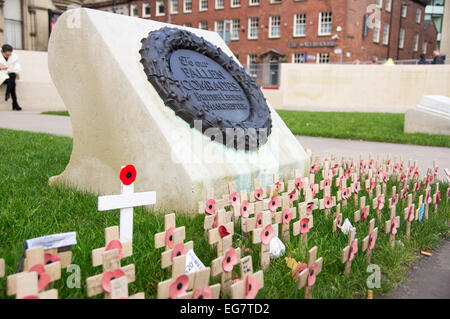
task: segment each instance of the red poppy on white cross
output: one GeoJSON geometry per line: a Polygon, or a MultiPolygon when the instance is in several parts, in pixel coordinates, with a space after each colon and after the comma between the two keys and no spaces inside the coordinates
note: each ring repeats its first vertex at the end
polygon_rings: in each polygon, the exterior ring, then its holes
{"type": "Polygon", "coordinates": [[[412,200],[412,194],[409,194],[408,196],[408,200],[407,205],[404,210],[404,219],[406,222],[406,237],[409,238],[410,236],[411,222],[415,220],[415,206],[412,200]]]}
{"type": "Polygon", "coordinates": [[[309,250],[308,255],[308,262],[307,267],[300,272],[298,279],[297,288],[300,289],[306,286],[305,291],[305,299],[312,299],[312,289],[316,281],[316,276],[321,272],[323,263],[323,257],[317,258],[317,250],[319,249],[315,246],[309,250]]]}
{"type": "Polygon", "coordinates": [[[396,246],[395,245],[395,236],[400,225],[400,217],[396,215],[396,206],[391,206],[390,209],[390,219],[385,222],[385,233],[390,234],[389,241],[392,247],[396,246]]]}
{"type": "Polygon", "coordinates": [[[58,290],[54,289],[43,291],[39,289],[40,274],[35,271],[30,272],[24,272],[16,274],[14,278],[15,291],[16,299],[58,299],[58,290]]]}
{"type": "Polygon", "coordinates": [[[240,248],[232,248],[232,237],[233,236],[229,235],[223,238],[223,248],[225,252],[224,256],[220,256],[213,260],[211,266],[211,276],[215,277],[221,274],[221,289],[224,294],[229,295],[230,293],[230,288],[232,284],[232,271],[234,266],[239,262],[241,254],[240,248]]]}
{"type": "Polygon", "coordinates": [[[133,238],[133,207],[151,205],[156,203],[156,192],[148,192],[134,193],[134,183],[136,176],[136,171],[133,165],[122,166],[120,174],[121,186],[121,194],[117,195],[98,196],[98,210],[101,211],[120,209],[120,241],[123,243],[128,242],[132,242],[133,238]]]}
{"type": "Polygon", "coordinates": [[[216,228],[210,229],[208,232],[208,241],[211,246],[216,246],[217,248],[217,256],[222,256],[225,252],[224,247],[224,243],[223,239],[227,236],[231,234],[232,236],[234,233],[234,224],[233,222],[229,222],[224,224],[220,225],[216,228]]]}
{"type": "MultiPolygon", "coordinates": [[[[14,274],[7,277],[7,295],[9,296],[16,295],[19,299],[25,296],[18,291],[18,279],[25,274],[30,273],[37,273],[37,289],[36,293],[41,293],[48,287],[49,283],[54,282],[61,278],[61,262],[57,261],[48,263],[45,262],[45,255],[43,246],[25,250],[25,258],[23,266],[23,272],[14,274]]],[[[28,280],[31,276],[24,276],[28,280]]],[[[26,286],[21,288],[26,289],[26,286]]]]}
{"type": "Polygon", "coordinates": [[[350,229],[349,234],[349,239],[348,244],[342,251],[342,263],[345,263],[345,274],[348,275],[351,273],[351,264],[358,250],[358,239],[355,239],[356,229],[354,227],[350,229]]]}
{"type": "Polygon", "coordinates": [[[363,252],[366,251],[366,255],[367,261],[370,265],[372,253],[376,243],[378,231],[378,228],[375,228],[375,219],[372,218],[369,223],[369,227],[368,234],[363,240],[362,249],[363,252]]]}
{"type": "Polygon", "coordinates": [[[331,196],[331,191],[330,187],[325,187],[323,191],[323,198],[319,200],[319,209],[325,211],[325,216],[328,217],[331,212],[332,207],[336,206],[336,198],[335,196],[331,196]]]}
{"type": "Polygon", "coordinates": [[[270,211],[262,211],[261,226],[262,227],[256,228],[252,231],[253,235],[253,241],[252,239],[253,244],[261,244],[261,255],[260,253],[261,261],[260,259],[262,269],[265,270],[269,267],[270,263],[270,242],[274,236],[278,237],[278,224],[272,224],[272,217],[270,211]]]}
{"type": "Polygon", "coordinates": [[[231,299],[253,299],[257,296],[258,291],[264,287],[264,277],[262,269],[255,273],[253,273],[252,256],[247,256],[240,259],[241,278],[234,282],[231,286],[231,299]]]}

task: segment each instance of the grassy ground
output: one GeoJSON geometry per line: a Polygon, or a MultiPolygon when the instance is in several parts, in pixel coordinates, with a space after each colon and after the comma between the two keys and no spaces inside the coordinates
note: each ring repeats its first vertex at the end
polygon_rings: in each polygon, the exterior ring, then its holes
{"type": "MultiPolygon", "coordinates": [[[[73,262],[81,267],[81,289],[65,287],[66,280],[70,274],[63,270],[62,279],[55,284],[61,298],[86,298],[85,279],[101,272],[101,267],[92,268],[90,258],[92,249],[104,246],[104,228],[119,224],[119,211],[98,212],[96,196],[70,189],[51,188],[47,186],[48,178],[63,171],[70,158],[72,143],[70,138],[0,129],[0,207],[0,257],[5,258],[7,275],[13,273],[23,251],[24,241],[29,238],[60,232],[77,231],[78,244],[73,249],[73,262]]],[[[308,235],[308,248],[299,249],[298,239],[291,237],[291,241],[287,243],[287,253],[298,260],[307,262],[303,252],[314,246],[318,245],[318,255],[324,258],[323,271],[318,277],[313,293],[314,298],[365,298],[367,291],[366,280],[371,273],[366,272],[367,264],[364,255],[359,251],[353,262],[351,276],[344,277],[344,266],[341,262],[341,251],[347,244],[347,237],[343,235],[335,236],[331,233],[332,219],[326,219],[319,211],[314,213],[314,227],[308,235]]],[[[412,224],[412,236],[410,240],[405,239],[405,224],[402,220],[397,237],[405,246],[398,245],[392,250],[388,245],[388,235],[384,234],[382,225],[377,224],[380,230],[372,262],[380,266],[382,272],[381,289],[375,289],[375,296],[390,290],[395,283],[404,279],[409,265],[417,259],[419,250],[436,247],[447,235],[449,228],[447,224],[450,217],[449,204],[443,200],[439,206],[439,213],[431,213],[428,221],[412,224]]],[[[164,229],[162,215],[137,208],[134,215],[134,256],[122,260],[122,265],[136,263],[136,282],[129,285],[130,293],[144,291],[147,298],[156,296],[157,283],[170,277],[170,271],[160,269],[160,250],[154,249],[154,234],[164,229]]],[[[305,292],[297,289],[283,258],[272,261],[270,268],[265,273],[265,287],[258,293],[258,298],[303,298],[305,292]]],[[[177,217],[177,225],[186,225],[186,240],[194,240],[196,253],[205,265],[210,265],[217,252],[208,246],[202,227],[203,217],[197,214],[193,220],[181,216],[177,217]]],[[[254,269],[259,270],[259,248],[248,241],[238,238],[234,240],[235,248],[243,244],[252,249],[254,269]]],[[[361,250],[362,239],[367,235],[367,223],[356,225],[361,250]]],[[[349,200],[348,208],[343,210],[344,218],[352,216],[354,211],[353,200],[349,200]]],[[[0,298],[6,298],[6,277],[0,280],[0,298]]],[[[386,207],[383,213],[384,222],[389,215],[386,207]]],[[[442,183],[441,191],[444,196],[447,186],[442,183]]],[[[220,282],[218,278],[210,282],[220,282]]],[[[397,211],[402,211],[400,204],[397,211]]],[[[371,211],[371,218],[376,214],[371,211]]]]}
{"type": "Polygon", "coordinates": [[[319,112],[278,110],[279,114],[294,134],[299,135],[341,138],[372,141],[390,142],[395,143],[450,147],[450,136],[419,133],[404,133],[404,114],[386,113],[368,113],[346,112],[319,112]]]}

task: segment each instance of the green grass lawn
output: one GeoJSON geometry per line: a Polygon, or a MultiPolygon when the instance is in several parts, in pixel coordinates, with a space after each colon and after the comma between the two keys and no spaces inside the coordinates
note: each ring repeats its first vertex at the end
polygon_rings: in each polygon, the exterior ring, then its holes
{"type": "Polygon", "coordinates": [[[293,133],[297,135],[328,137],[372,141],[388,142],[406,144],[411,144],[450,147],[450,136],[442,135],[434,135],[422,133],[404,133],[404,114],[388,113],[368,113],[346,112],[315,112],[303,111],[277,110],[279,114],[293,133]]]}
{"type": "MultiPolygon", "coordinates": [[[[104,246],[104,228],[119,224],[119,211],[97,212],[97,196],[71,189],[64,189],[47,186],[48,178],[62,172],[69,160],[72,146],[72,139],[50,135],[0,129],[0,194],[0,256],[6,261],[6,275],[12,274],[22,254],[25,239],[61,232],[76,231],[78,243],[73,249],[73,262],[81,267],[81,289],[66,287],[66,280],[71,273],[62,270],[62,279],[55,284],[61,298],[86,298],[86,277],[101,273],[101,267],[92,268],[91,263],[91,250],[104,246]]],[[[317,210],[314,214],[314,227],[308,235],[308,247],[300,249],[298,239],[291,237],[291,241],[287,243],[287,253],[299,261],[306,262],[304,251],[318,245],[318,255],[324,258],[323,271],[318,277],[313,292],[314,298],[365,298],[367,294],[366,280],[371,273],[366,272],[367,264],[365,257],[361,252],[362,239],[367,235],[367,222],[356,225],[360,249],[352,265],[352,275],[344,277],[344,266],[341,262],[341,251],[347,244],[347,236],[331,234],[332,218],[327,219],[317,210]]],[[[381,288],[374,291],[376,296],[391,289],[395,283],[405,279],[408,268],[418,257],[419,251],[434,248],[448,236],[449,204],[443,199],[437,213],[430,212],[430,220],[412,224],[412,236],[410,240],[405,239],[405,224],[402,220],[397,237],[403,244],[391,249],[388,244],[388,235],[384,234],[382,225],[378,224],[379,234],[372,261],[380,266],[382,273],[381,288]]],[[[122,261],[122,266],[133,262],[136,266],[136,282],[129,285],[130,294],[144,290],[147,298],[156,298],[157,283],[170,277],[170,270],[160,270],[160,250],[154,249],[154,234],[164,230],[163,215],[137,208],[134,214],[134,255],[122,261]]],[[[258,298],[303,298],[305,291],[296,289],[296,284],[292,279],[284,258],[273,260],[269,270],[264,273],[264,287],[258,294],[258,298]]],[[[186,241],[193,240],[196,253],[205,265],[209,266],[216,255],[216,250],[210,248],[203,230],[203,216],[197,215],[192,219],[181,216],[177,217],[177,226],[186,225],[186,241]]],[[[236,237],[234,241],[235,248],[244,245],[252,249],[254,269],[259,270],[259,248],[253,245],[245,238],[236,237]]],[[[351,219],[355,210],[352,198],[347,208],[343,210],[343,216],[351,219]]],[[[6,277],[0,280],[0,298],[6,298],[6,277]]],[[[386,207],[383,212],[383,225],[389,214],[386,207]]],[[[447,185],[441,183],[441,191],[444,196],[447,185]]],[[[235,266],[235,279],[239,274],[239,267],[235,266]]],[[[403,207],[399,204],[397,211],[401,212],[403,207]]],[[[221,282],[219,277],[211,282],[221,282]]],[[[375,217],[372,209],[369,217],[375,217]]],[[[235,231],[241,232],[238,226],[235,231]]],[[[363,190],[361,196],[366,194],[363,190]]]]}

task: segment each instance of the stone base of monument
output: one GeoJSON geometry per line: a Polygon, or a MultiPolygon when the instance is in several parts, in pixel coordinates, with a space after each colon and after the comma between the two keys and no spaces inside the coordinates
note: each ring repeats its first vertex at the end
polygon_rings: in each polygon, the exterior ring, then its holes
{"type": "Polygon", "coordinates": [[[425,95],[422,99],[420,104],[416,108],[408,110],[405,114],[404,129],[404,133],[422,133],[437,134],[450,135],[450,98],[445,96],[433,95],[425,95]]]}
{"type": "MultiPolygon", "coordinates": [[[[295,168],[308,175],[309,160],[303,148],[275,111],[269,106],[272,124],[271,131],[266,142],[253,151],[237,150],[217,142],[190,125],[172,109],[178,105],[166,105],[160,95],[162,89],[157,90],[148,79],[141,61],[142,39],[147,38],[150,32],[169,26],[189,31],[218,47],[237,62],[232,53],[218,34],[210,31],[182,27],[95,10],[81,8],[66,11],[61,15],[52,31],[49,46],[49,69],[53,80],[70,114],[73,130],[73,149],[70,161],[63,173],[50,179],[50,185],[62,185],[99,194],[115,194],[119,192],[118,173],[122,165],[133,164],[138,170],[134,191],[157,191],[156,208],[188,212],[197,211],[198,202],[204,200],[207,188],[214,187],[216,199],[228,192],[228,182],[235,181],[238,189],[251,189],[253,178],[260,178],[262,187],[273,183],[272,174],[277,172],[281,178],[293,179],[295,168]]],[[[169,59],[168,55],[160,59],[169,59]]],[[[146,61],[151,64],[157,61],[146,61]]]]}

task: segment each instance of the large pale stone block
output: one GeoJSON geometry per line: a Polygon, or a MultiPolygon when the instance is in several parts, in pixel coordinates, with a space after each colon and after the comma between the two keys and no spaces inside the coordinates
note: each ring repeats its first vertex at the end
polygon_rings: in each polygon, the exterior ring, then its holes
{"type": "Polygon", "coordinates": [[[422,98],[421,103],[416,108],[408,110],[405,114],[404,131],[407,133],[420,133],[439,134],[450,135],[450,98],[444,96],[434,95],[427,95],[422,98]]]}
{"type": "MultiPolygon", "coordinates": [[[[292,179],[295,168],[306,174],[309,160],[303,148],[274,110],[269,106],[272,118],[272,131],[267,142],[256,151],[239,151],[210,140],[198,130],[192,128],[171,109],[165,105],[157,92],[147,79],[140,61],[141,39],[147,37],[148,33],[168,25],[163,23],[87,9],[68,10],[61,16],[52,32],[49,45],[49,69],[53,80],[71,116],[74,140],[70,161],[63,173],[50,179],[50,183],[71,186],[79,189],[101,194],[120,193],[118,175],[122,164],[134,164],[138,170],[135,186],[137,192],[155,190],[157,194],[157,208],[176,210],[180,212],[195,212],[199,201],[204,199],[207,188],[214,187],[216,198],[227,192],[227,182],[235,180],[239,189],[251,189],[253,178],[260,177],[263,186],[272,183],[272,173],[278,173],[281,178],[292,179]]],[[[217,33],[204,30],[185,28],[221,48],[228,56],[234,56],[217,33]]]]}

